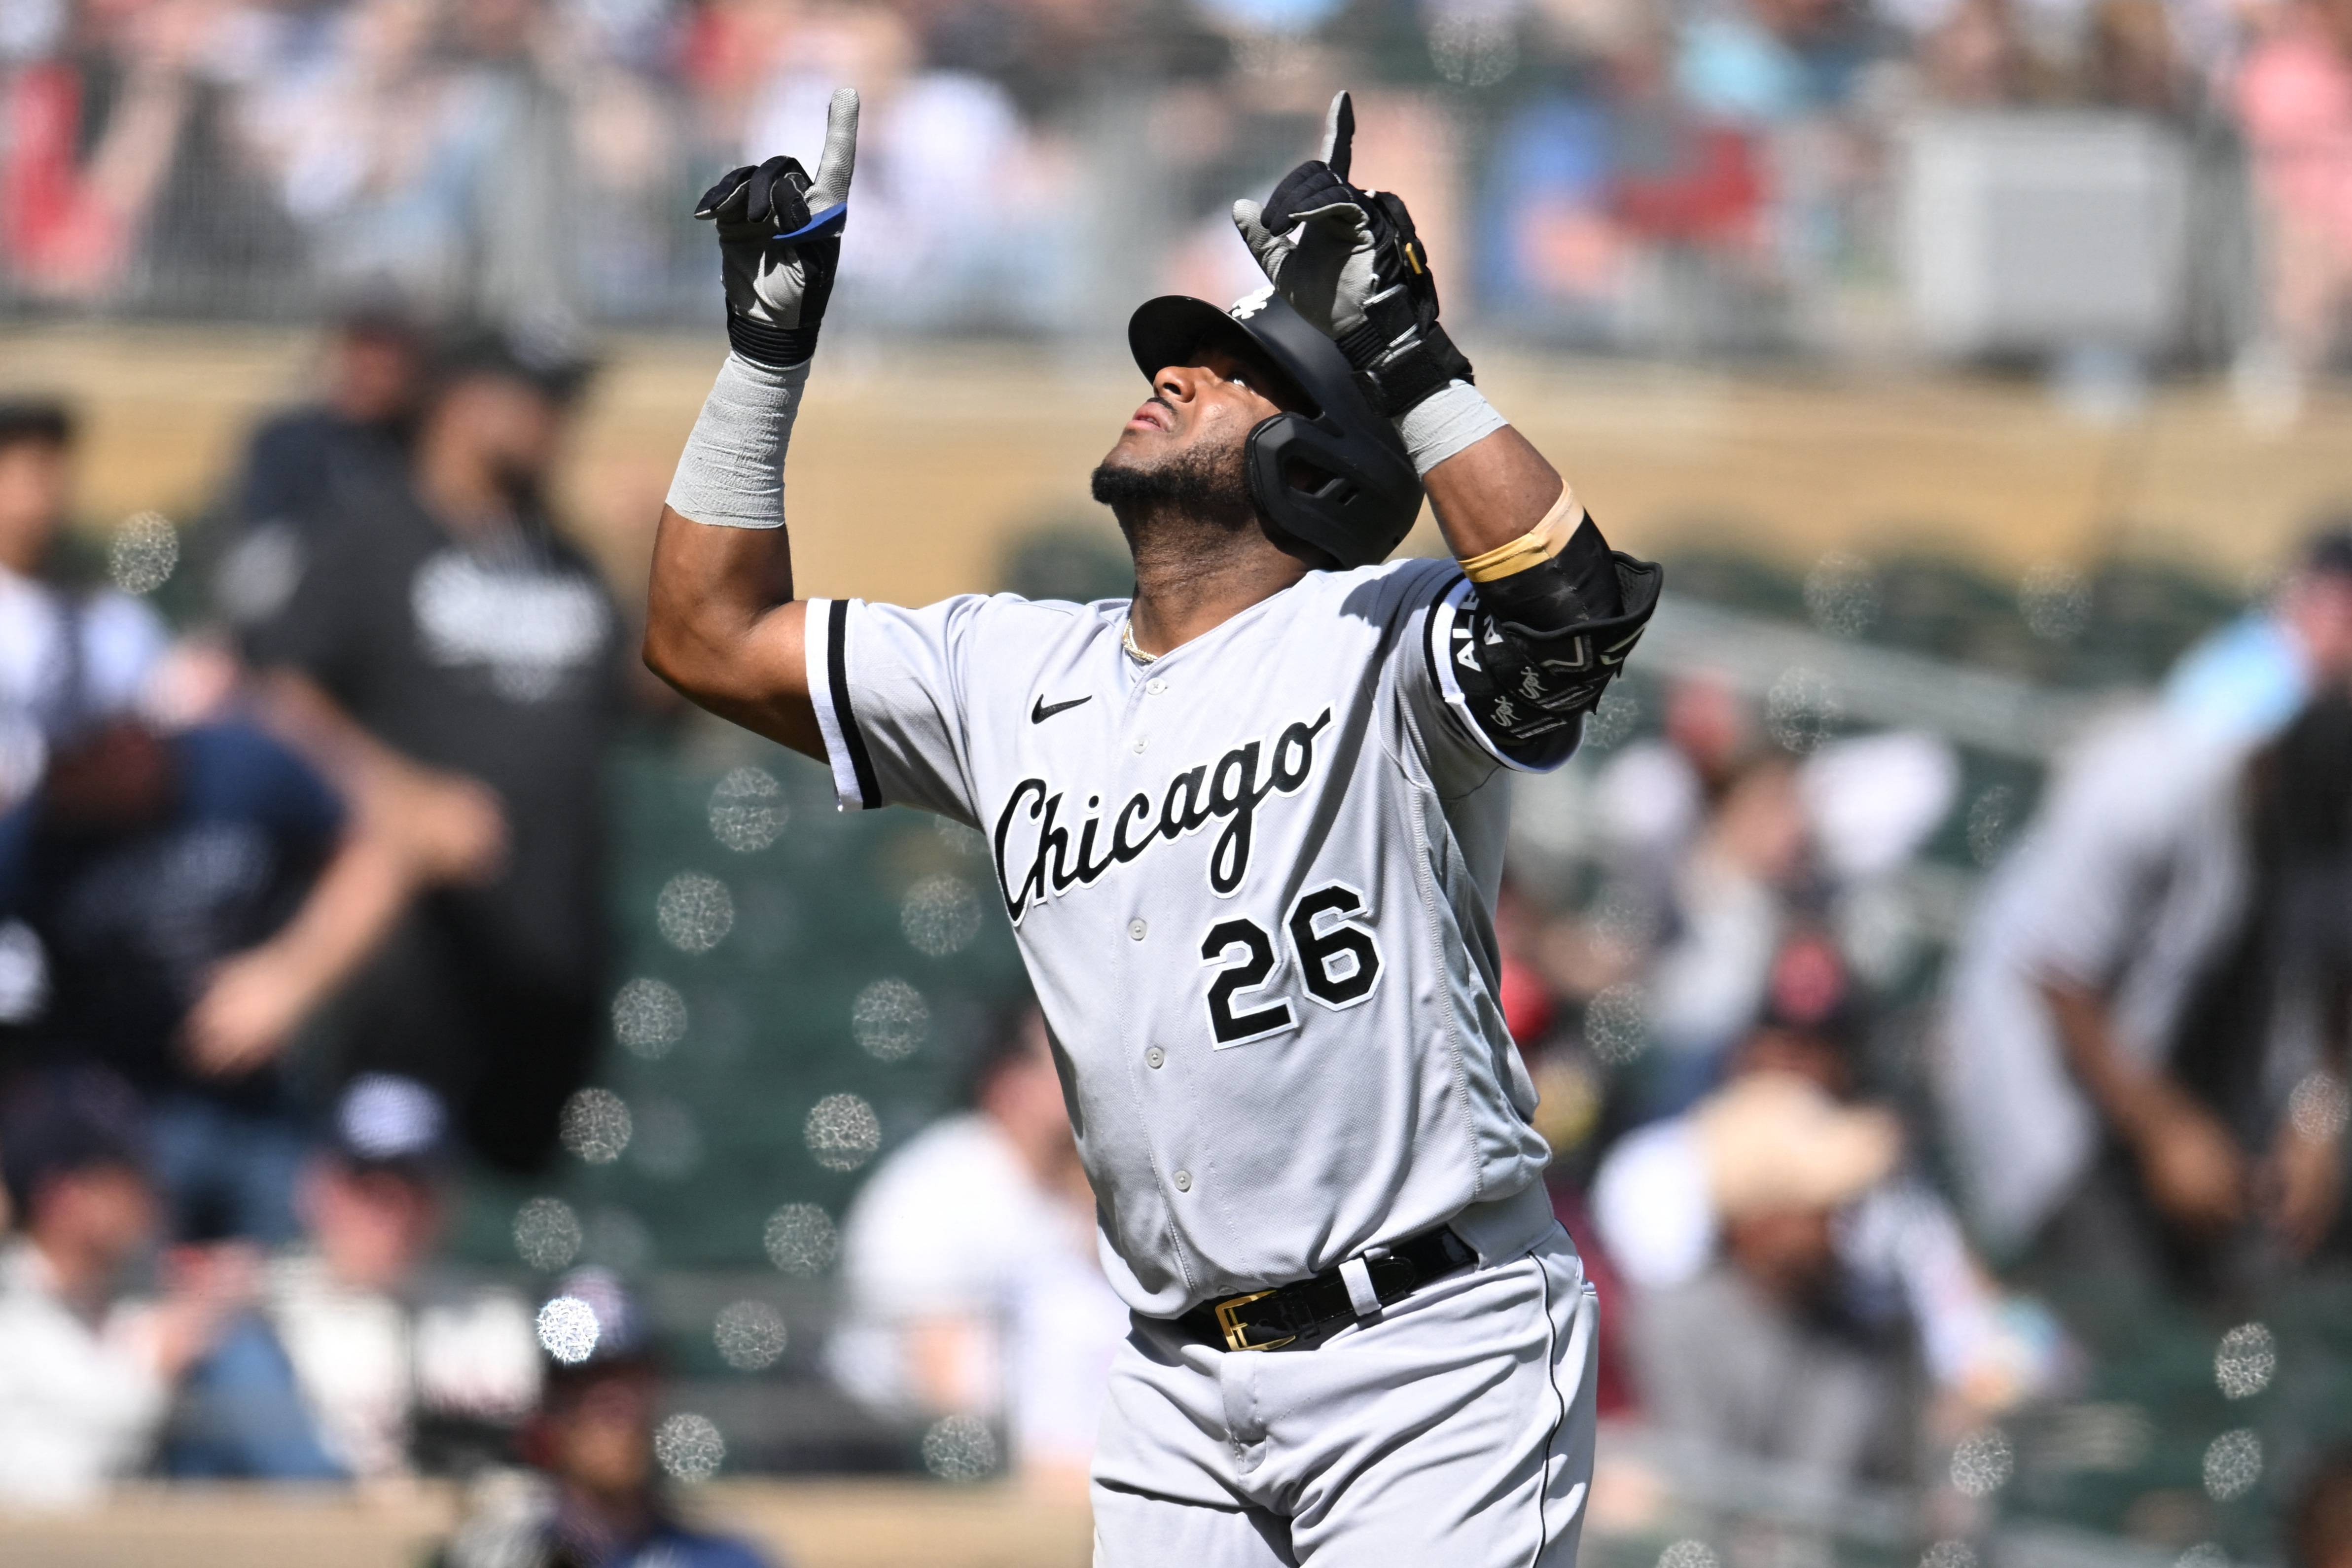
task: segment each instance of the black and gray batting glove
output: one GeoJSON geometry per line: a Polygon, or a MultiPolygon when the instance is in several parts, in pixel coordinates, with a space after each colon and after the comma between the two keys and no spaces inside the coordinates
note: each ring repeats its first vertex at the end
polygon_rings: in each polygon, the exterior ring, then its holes
{"type": "Polygon", "coordinates": [[[1349,183],[1354,119],[1350,96],[1342,90],[1330,105],[1321,155],[1286,174],[1263,208],[1249,200],[1236,201],[1232,214],[1242,237],[1277,291],[1298,313],[1329,335],[1346,355],[1376,407],[1393,419],[1454,379],[1473,380],[1472,367],[1438,323],[1439,303],[1433,279],[1405,204],[1392,193],[1366,191],[1349,183]]]}
{"type": "Polygon", "coordinates": [[[732,171],[703,195],[694,216],[715,222],[721,252],[730,345],[743,358],[775,366],[797,365],[811,359],[835,276],[855,164],[859,99],[855,89],[842,88],[831,96],[824,149],[813,181],[796,158],[779,156],[732,171]]]}

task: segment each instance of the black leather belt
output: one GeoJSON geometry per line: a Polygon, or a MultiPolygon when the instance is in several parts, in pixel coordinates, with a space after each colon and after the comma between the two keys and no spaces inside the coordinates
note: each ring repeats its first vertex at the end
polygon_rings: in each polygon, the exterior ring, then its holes
{"type": "Polygon", "coordinates": [[[1381,1307],[1401,1300],[1423,1285],[1474,1264],[1476,1251],[1448,1227],[1438,1227],[1388,1248],[1373,1247],[1343,1265],[1291,1284],[1202,1304],[1171,1321],[1184,1336],[1223,1350],[1238,1351],[1309,1348],[1331,1332],[1363,1315],[1347,1278],[1350,1265],[1361,1263],[1372,1299],[1381,1307]]]}

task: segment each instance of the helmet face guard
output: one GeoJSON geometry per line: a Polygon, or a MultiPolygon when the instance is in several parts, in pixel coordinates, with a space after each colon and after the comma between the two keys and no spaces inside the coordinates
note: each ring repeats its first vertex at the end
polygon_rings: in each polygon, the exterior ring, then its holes
{"type": "Polygon", "coordinates": [[[1245,441],[1244,464],[1252,497],[1268,522],[1332,556],[1344,570],[1384,561],[1409,532],[1419,516],[1423,488],[1391,423],[1372,409],[1337,346],[1269,289],[1246,297],[1227,312],[1189,296],[1165,296],[1148,301],[1133,314],[1129,330],[1131,353],[1147,379],[1170,363],[1193,363],[1202,345],[1226,346],[1285,376],[1307,409],[1276,414],[1255,426],[1245,441]]]}

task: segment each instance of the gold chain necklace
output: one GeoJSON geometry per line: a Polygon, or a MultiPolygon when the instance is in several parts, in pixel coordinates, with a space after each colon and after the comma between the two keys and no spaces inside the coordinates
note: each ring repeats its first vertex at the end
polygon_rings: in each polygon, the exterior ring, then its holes
{"type": "Polygon", "coordinates": [[[1146,665],[1155,662],[1158,656],[1146,653],[1134,641],[1131,615],[1122,628],[1122,644],[1126,652],[1139,663],[1146,665]]]}

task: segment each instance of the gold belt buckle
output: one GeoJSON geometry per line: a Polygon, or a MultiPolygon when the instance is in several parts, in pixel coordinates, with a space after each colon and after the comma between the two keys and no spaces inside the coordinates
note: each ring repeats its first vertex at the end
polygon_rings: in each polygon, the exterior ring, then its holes
{"type": "Polygon", "coordinates": [[[1272,1289],[1225,1300],[1215,1306],[1214,1312],[1228,1350],[1234,1352],[1275,1350],[1293,1342],[1297,1336],[1289,1336],[1254,1346],[1245,1341],[1248,1325],[1237,1321],[1232,1314],[1235,1309],[1276,1293],[1272,1289]]]}

